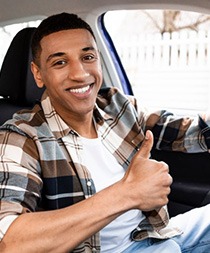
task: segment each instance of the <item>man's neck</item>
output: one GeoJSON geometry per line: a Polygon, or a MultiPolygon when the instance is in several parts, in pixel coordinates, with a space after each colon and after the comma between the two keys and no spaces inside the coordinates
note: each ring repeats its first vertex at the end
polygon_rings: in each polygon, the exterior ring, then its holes
{"type": "Polygon", "coordinates": [[[93,139],[91,138],[96,138],[98,137],[97,132],[96,130],[94,121],[92,116],[90,117],[80,117],[79,119],[75,120],[70,119],[72,120],[70,122],[66,122],[69,126],[71,128],[77,132],[77,133],[83,137],[93,139]]]}

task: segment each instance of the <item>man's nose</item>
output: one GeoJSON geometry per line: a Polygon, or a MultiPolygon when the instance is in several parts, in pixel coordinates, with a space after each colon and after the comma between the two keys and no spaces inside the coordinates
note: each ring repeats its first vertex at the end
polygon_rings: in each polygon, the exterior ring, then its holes
{"type": "Polygon", "coordinates": [[[87,70],[81,62],[76,62],[72,64],[71,65],[69,69],[69,78],[75,81],[82,81],[89,76],[89,72],[87,70]]]}

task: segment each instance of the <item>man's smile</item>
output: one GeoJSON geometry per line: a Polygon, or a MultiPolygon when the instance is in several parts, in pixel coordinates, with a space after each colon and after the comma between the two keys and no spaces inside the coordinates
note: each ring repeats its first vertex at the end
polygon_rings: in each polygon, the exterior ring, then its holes
{"type": "Polygon", "coordinates": [[[85,96],[85,97],[89,96],[94,85],[94,83],[90,83],[92,84],[89,84],[85,86],[78,88],[80,87],[76,88],[77,87],[73,88],[67,88],[66,91],[67,91],[73,95],[77,97],[81,97],[80,98],[85,96]]]}
{"type": "Polygon", "coordinates": [[[86,86],[81,88],[77,88],[69,89],[69,92],[74,93],[84,93],[88,91],[91,87],[93,85],[88,85],[86,86]]]}

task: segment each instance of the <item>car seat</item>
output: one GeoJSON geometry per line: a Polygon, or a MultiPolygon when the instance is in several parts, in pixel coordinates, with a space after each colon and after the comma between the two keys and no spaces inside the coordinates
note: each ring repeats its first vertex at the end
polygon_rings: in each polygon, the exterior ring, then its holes
{"type": "Polygon", "coordinates": [[[19,110],[25,108],[31,108],[41,96],[43,92],[43,89],[38,88],[33,77],[32,73],[30,69],[30,64],[32,60],[31,47],[31,40],[34,32],[36,28],[31,28],[27,27],[18,32],[12,41],[4,58],[0,74],[0,125],[2,125],[6,120],[11,118],[14,113],[19,110]]]}

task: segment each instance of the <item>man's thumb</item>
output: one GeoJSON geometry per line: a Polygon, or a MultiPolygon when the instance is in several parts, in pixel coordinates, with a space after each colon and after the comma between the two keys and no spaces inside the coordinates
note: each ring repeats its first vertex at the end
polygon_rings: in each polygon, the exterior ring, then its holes
{"type": "Polygon", "coordinates": [[[140,156],[147,159],[150,157],[150,152],[153,146],[153,135],[151,131],[149,130],[147,130],[145,138],[138,152],[137,156],[140,156]]]}

